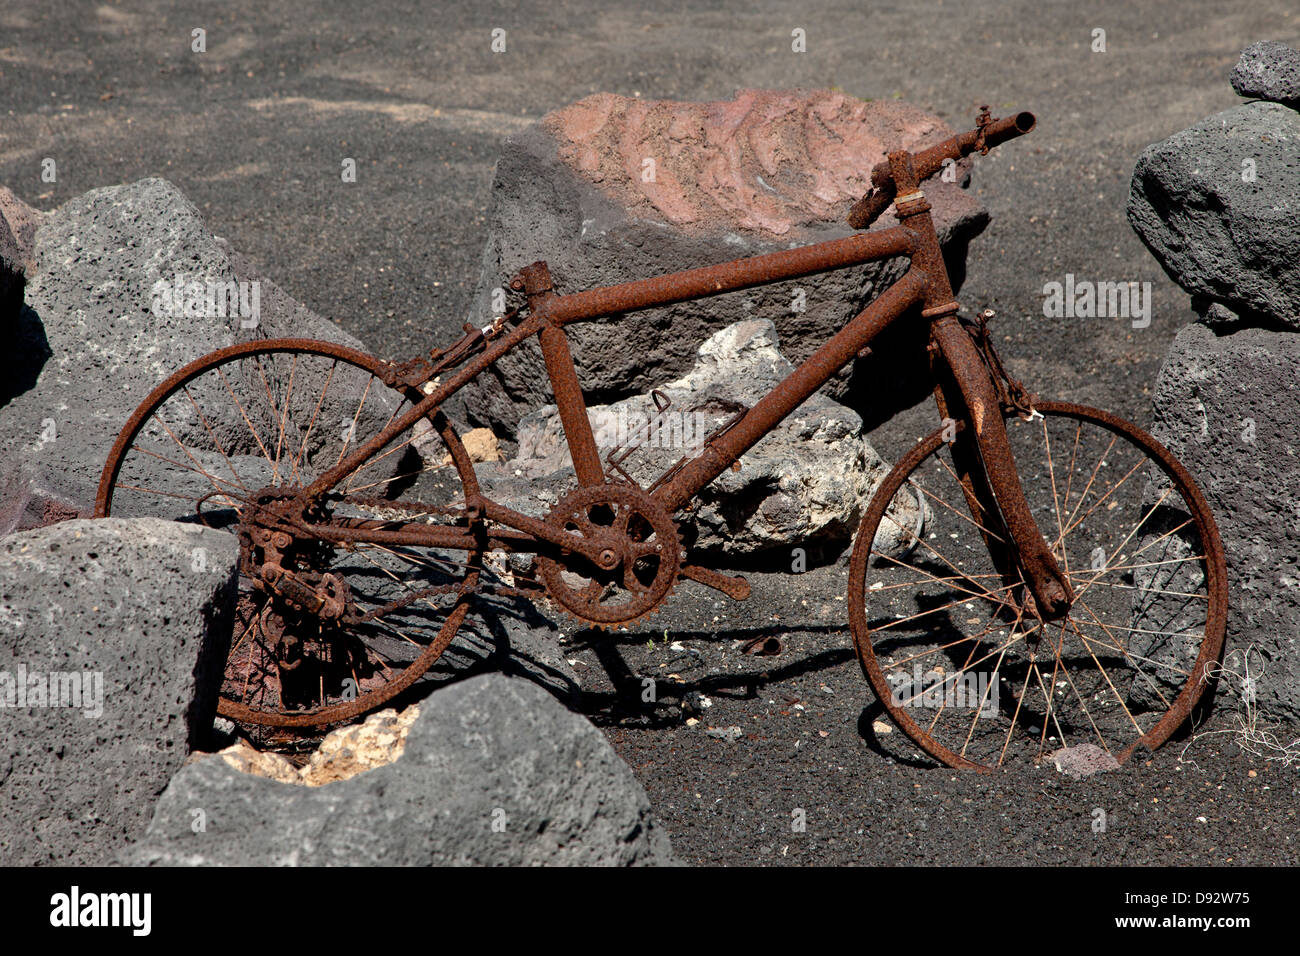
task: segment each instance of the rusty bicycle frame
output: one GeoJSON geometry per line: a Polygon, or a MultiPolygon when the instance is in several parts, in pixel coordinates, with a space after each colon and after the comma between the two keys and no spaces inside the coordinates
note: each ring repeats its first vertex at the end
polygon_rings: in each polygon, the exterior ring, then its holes
{"type": "MultiPolygon", "coordinates": [[[[985,540],[1002,571],[1018,566],[1045,620],[1066,614],[1073,595],[1036,525],[1018,479],[1001,413],[1010,395],[1003,383],[995,381],[986,357],[957,319],[958,308],[921,183],[950,162],[1031,131],[1036,119],[1028,111],[994,121],[984,107],[975,128],[918,153],[896,151],[872,170],[872,190],[850,211],[849,224],[862,230],[893,203],[900,224],[878,231],[573,294],[556,294],[545,261],[523,268],[510,285],[527,296],[528,315],[504,335],[502,319],[482,331],[473,329],[453,352],[465,354],[487,347],[402,415],[302,490],[306,499],[322,495],[421,420],[432,415],[465,384],[531,336],[537,335],[579,484],[584,488],[607,482],[564,328],[569,324],[757,287],[898,256],[909,257],[910,269],[753,406],[708,439],[698,456],[682,459],[652,484],[650,494],[670,513],[682,507],[848,363],[861,354],[881,332],[919,306],[919,318],[929,322],[936,400],[942,414],[962,423],[953,451],[969,506],[993,518],[985,540]]],[[[391,523],[346,519],[327,524],[304,524],[299,530],[336,543],[363,542],[469,550],[484,544],[471,528],[433,528],[417,522],[394,528],[391,523]]],[[[467,512],[515,530],[489,534],[487,546],[510,549],[541,541],[598,561],[602,538],[581,539],[545,521],[519,513],[483,496],[475,483],[467,489],[467,512]]],[[[738,598],[749,593],[744,580],[685,565],[682,574],[738,598]]],[[[414,368],[393,366],[391,385],[419,386],[433,380],[432,367],[422,362],[414,368]]]]}
{"type": "MultiPolygon", "coordinates": [[[[925,752],[950,766],[990,770],[1006,756],[1033,673],[1047,707],[1037,734],[1041,759],[1051,718],[1061,741],[1067,739],[1056,716],[1058,688],[1068,685],[1080,702],[1082,719],[1111,751],[1088,704],[1115,697],[1111,716],[1140,733],[1116,759],[1163,743],[1190,714],[1223,647],[1227,594],[1225,555],[1208,504],[1185,467],[1150,435],[1106,411],[1039,399],[1006,372],[982,315],[961,316],[922,183],[951,163],[1024,134],[1036,125],[1031,112],[995,119],[982,107],[974,128],[919,152],[895,151],[871,170],[869,189],[847,215],[854,230],[866,230],[892,205],[897,224],[821,243],[571,294],[559,294],[544,260],[522,268],[508,283],[524,302],[448,347],[405,362],[386,362],[334,342],[271,338],[229,346],[193,361],[153,389],[120,432],[102,472],[95,514],[109,516],[116,490],[192,501],[197,520],[208,525],[207,502],[222,498],[236,508],[240,546],[240,639],[226,663],[242,673],[239,687],[219,699],[218,713],[246,724],[304,729],[350,719],[410,688],[450,646],[477,595],[547,600],[589,628],[630,627],[661,606],[677,581],[687,578],[743,602],[751,591],[745,578],[693,563],[673,516],[851,362],[896,323],[925,324],[931,386],[942,424],[903,455],[876,488],[859,525],[849,569],[849,625],[864,674],[890,716],[925,752]],[[565,328],[570,325],[758,287],[887,259],[907,259],[903,273],[751,406],[736,403],[702,443],[652,479],[637,480],[624,467],[640,437],[621,442],[601,457],[565,328]],[[578,483],[538,518],[507,507],[484,494],[465,446],[442,408],[458,391],[534,335],[538,341],[578,483]],[[920,726],[891,677],[924,653],[897,660],[876,652],[899,640],[887,627],[982,598],[995,606],[983,632],[955,643],[975,642],[955,679],[967,674],[982,634],[1004,625],[1009,633],[994,669],[999,676],[1007,645],[1025,642],[1024,675],[1001,749],[978,761],[966,757],[976,724],[948,746],[932,733],[948,699],[920,726]],[[879,528],[905,484],[920,504],[928,475],[913,484],[911,475],[943,447],[943,482],[955,482],[948,510],[977,529],[961,546],[968,556],[987,552],[990,585],[955,586],[959,600],[880,624],[867,620],[866,584],[879,528]],[[277,470],[300,355],[333,361],[292,465],[294,474],[339,363],[370,375],[351,423],[354,427],[374,381],[403,397],[379,432],[358,440],[345,429],[340,451],[291,484],[277,470]],[[1197,657],[1173,703],[1133,659],[1169,670],[1166,686],[1184,671],[1123,642],[1084,599],[1091,584],[1109,570],[1130,570],[1130,583],[1113,582],[1124,628],[1170,642],[1193,639],[1197,618],[1179,618],[1190,602],[1207,602],[1197,657]],[[1119,542],[1117,563],[1090,551],[1093,574],[1073,586],[1064,538],[1108,499],[1103,516],[1120,504],[1111,494],[1145,463],[1151,501],[1140,521],[1119,542]],[[272,469],[270,485],[247,488],[188,386],[215,372],[272,469]],[[458,485],[434,478],[440,503],[406,499],[392,486],[379,498],[353,493],[354,476],[420,439],[422,422],[442,439],[445,456],[420,448],[418,472],[390,461],[391,474],[356,491],[452,465],[458,485]],[[1062,417],[1076,421],[1065,491],[1067,504],[1085,422],[1111,435],[1063,527],[1047,424],[1062,417]],[[1050,481],[1059,534],[1049,545],[1022,487],[1009,432],[1021,439],[1038,420],[1047,457],[1046,478],[1031,451],[1025,481],[1050,481]],[[254,360],[282,438],[273,459],[225,376],[226,364],[254,360]],[[189,402],[243,494],[209,472],[171,429],[161,409],[179,395],[189,402]],[[1093,646],[1118,654],[1167,708],[1149,730],[1141,727],[1093,646]],[[143,462],[147,481],[155,459],[208,480],[195,497],[120,477],[126,457],[143,462]],[[402,589],[395,596],[356,574],[348,552],[386,551],[420,567],[414,586],[373,560],[367,561],[402,589]],[[1139,459],[1086,513],[1079,514],[1092,483],[1121,439],[1139,459]],[[1128,567],[1123,548],[1174,493],[1170,525],[1132,554],[1166,541],[1163,552],[1128,567]],[[389,622],[423,600],[443,620],[423,645],[389,622]],[[1068,628],[1097,673],[1097,693],[1078,689],[1062,654],[1068,628]],[[1176,613],[1143,629],[1127,593],[1155,589],[1142,614],[1174,599],[1176,613]],[[278,408],[260,358],[292,355],[282,406],[278,408]],[[135,440],[147,426],[170,437],[193,466],[135,440]],[[464,561],[431,554],[432,563],[395,553],[404,547],[465,553],[464,561]],[[394,657],[370,642],[371,627],[404,650],[394,657]],[[255,664],[259,681],[252,691],[272,707],[246,704],[255,664]],[[488,552],[517,552],[523,561],[486,561],[488,552]],[[1048,621],[1061,624],[1046,651],[1040,647],[1048,621]],[[1050,678],[1038,670],[1037,655],[1046,652],[1054,663],[1050,678]],[[1189,581],[1164,589],[1193,560],[1189,581]],[[1151,490],[1160,473],[1169,484],[1156,498],[1151,490]],[[360,695],[346,696],[346,671],[360,695]],[[432,602],[441,595],[454,602],[444,610],[432,602]]],[[[651,390],[660,414],[672,403],[651,390]]],[[[926,544],[959,577],[966,573],[926,544]]],[[[882,564],[908,566],[883,552],[882,564]]]]}

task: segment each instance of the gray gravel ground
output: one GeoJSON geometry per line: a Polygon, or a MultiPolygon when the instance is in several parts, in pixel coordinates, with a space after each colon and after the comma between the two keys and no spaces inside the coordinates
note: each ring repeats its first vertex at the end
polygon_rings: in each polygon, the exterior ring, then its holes
{"type": "Polygon", "coordinates": [[[629,633],[577,632],[568,644],[592,714],[643,782],[682,859],[695,864],[808,865],[957,865],[990,864],[1075,865],[1295,865],[1300,862],[1300,773],[1240,752],[1231,734],[1205,733],[1229,728],[1234,704],[1222,694],[1211,720],[1196,732],[1114,772],[1074,781],[1050,766],[1016,768],[988,776],[939,768],[890,725],[856,663],[845,618],[846,569],[832,565],[799,574],[749,575],[755,595],[740,606],[688,582],[675,592],[665,612],[629,633]],[[765,634],[780,635],[784,650],[776,657],[746,656],[737,644],[765,634]],[[702,693],[712,702],[689,728],[681,702],[702,693]],[[658,704],[642,703],[643,677],[656,677],[658,704]],[[706,731],[739,727],[739,740],[718,739],[706,731]],[[804,810],[805,831],[794,832],[795,810],[804,810]]]}
{"type": "MultiPolygon", "coordinates": [[[[1238,101],[1226,79],[1241,47],[1255,40],[1300,38],[1300,11],[1291,0],[1156,3],[933,0],[929,2],[789,4],[773,0],[696,5],[611,2],[412,5],[393,1],[281,3],[7,1],[0,11],[0,181],[43,209],[95,187],[161,174],[180,186],[220,233],[297,298],[389,356],[404,357],[448,340],[463,320],[478,270],[493,161],[502,137],[550,109],[600,90],[657,98],[728,99],[738,87],[833,86],[862,97],[906,99],[965,129],[979,104],[1038,112],[1039,129],[978,163],[973,184],[995,219],[973,248],[963,302],[999,311],[996,329],[1011,370],[1052,396],[1098,404],[1145,423],[1156,369],[1177,328],[1192,318],[1186,299],[1131,233],[1123,214],[1130,173],[1141,148],[1238,101]],[[1137,331],[1120,319],[1043,319],[1042,285],[1065,276],[1153,283],[1152,325],[1137,331]],[[789,51],[793,28],[807,30],[807,53],[789,51]],[[190,52],[191,30],[207,30],[207,53],[190,52]],[[492,29],[507,30],[507,53],[490,52],[492,29]],[[341,182],[340,162],[357,159],[357,183],[341,182]],[[43,158],[56,159],[57,182],[41,181],[43,158]],[[1093,30],[1105,29],[1106,52],[1092,52],[1093,30]]],[[[1296,863],[1297,773],[1239,755],[1227,736],[1204,738],[1180,764],[1181,743],[1121,772],[1072,783],[1052,770],[1023,770],[984,779],[928,767],[899,737],[871,731],[877,708],[850,655],[843,606],[845,572],[833,566],[803,576],[757,575],[750,604],[725,608],[688,583],[647,627],[588,648],[586,634],[573,637],[594,714],[642,779],[684,860],[719,863],[1296,863]],[[708,722],[745,731],[732,743],[644,713],[629,674],[676,673],[714,699],[708,722]],[[746,658],[732,648],[734,638],[770,625],[788,631],[780,658],[746,658]],[[664,632],[701,652],[695,665],[668,660],[664,632]],[[793,809],[807,810],[807,831],[791,833],[793,809]],[[1105,833],[1092,832],[1095,807],[1109,814],[1105,833]]],[[[925,430],[933,414],[925,405],[878,429],[871,439],[889,457],[925,430]]]]}

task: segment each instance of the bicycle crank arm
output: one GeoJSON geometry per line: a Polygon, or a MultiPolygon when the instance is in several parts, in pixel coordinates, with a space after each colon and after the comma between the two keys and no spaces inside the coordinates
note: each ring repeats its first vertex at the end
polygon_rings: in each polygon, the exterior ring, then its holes
{"type": "Polygon", "coordinates": [[[683,565],[680,569],[681,576],[716,590],[737,601],[746,601],[751,593],[749,582],[742,576],[728,576],[714,570],[692,565],[683,565]]]}

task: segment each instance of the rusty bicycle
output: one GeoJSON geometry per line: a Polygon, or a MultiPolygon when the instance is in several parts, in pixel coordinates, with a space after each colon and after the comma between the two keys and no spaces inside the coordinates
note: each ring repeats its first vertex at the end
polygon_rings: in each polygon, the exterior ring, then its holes
{"type": "Polygon", "coordinates": [[[847,216],[855,232],[844,238],[604,288],[559,295],[544,261],[522,269],[509,283],[521,304],[444,350],[396,364],[332,342],[270,338],[235,344],[192,362],[155,388],[126,424],[108,456],[98,492],[97,515],[161,515],[226,528],[240,537],[240,595],[218,712],[246,724],[305,728],[352,719],[411,687],[497,600],[542,597],[592,626],[624,626],[655,610],[681,578],[745,600],[747,580],[693,562],[673,516],[895,322],[925,323],[939,423],[898,461],[871,499],[852,544],[848,589],[850,634],[864,674],[893,721],[930,755],[951,766],[987,770],[1075,743],[1094,743],[1121,762],[1168,739],[1188,718],[1222,649],[1226,610],[1225,559],[1212,513],[1188,472],[1153,436],[1105,411],[1040,398],[1006,373],[983,322],[961,317],[922,187],[945,165],[1027,133],[1036,123],[1030,112],[995,120],[984,107],[974,128],[920,152],[895,151],[870,171],[870,188],[847,216]],[[655,480],[640,484],[596,446],[565,326],[890,258],[907,257],[908,270],[758,402],[740,409],[655,480]],[[546,516],[529,517],[486,496],[445,405],[465,384],[533,335],[537,336],[574,466],[576,485],[546,516]],[[502,555],[531,555],[531,574],[511,574],[502,555]],[[892,204],[898,224],[869,229],[892,204]]]}

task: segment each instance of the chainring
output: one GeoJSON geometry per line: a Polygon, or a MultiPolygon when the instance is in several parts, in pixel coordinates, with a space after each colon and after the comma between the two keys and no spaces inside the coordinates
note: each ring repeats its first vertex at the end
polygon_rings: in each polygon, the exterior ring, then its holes
{"type": "Polygon", "coordinates": [[[605,543],[599,563],[577,553],[563,552],[558,556],[538,554],[537,573],[550,598],[563,609],[589,626],[609,628],[634,622],[659,607],[678,579],[682,557],[680,537],[674,520],[659,502],[636,486],[620,484],[605,484],[576,489],[557,503],[545,521],[558,530],[605,543]]]}

